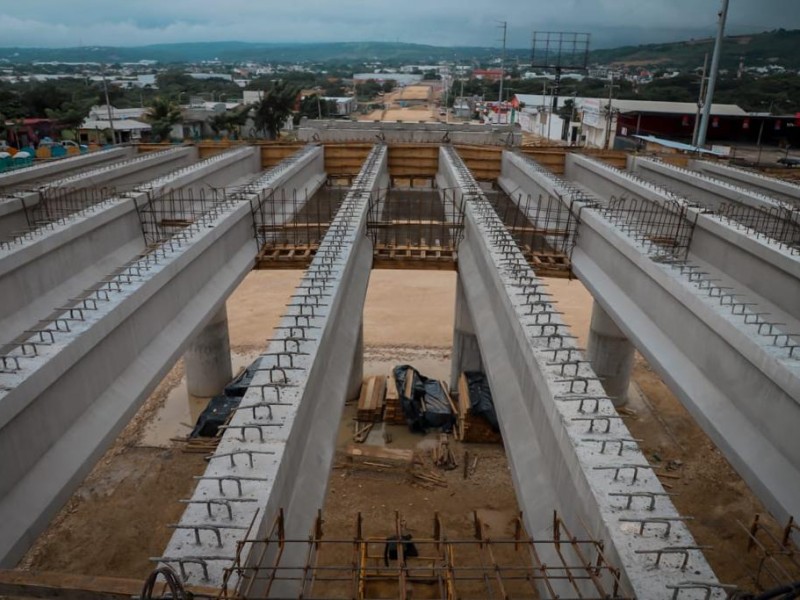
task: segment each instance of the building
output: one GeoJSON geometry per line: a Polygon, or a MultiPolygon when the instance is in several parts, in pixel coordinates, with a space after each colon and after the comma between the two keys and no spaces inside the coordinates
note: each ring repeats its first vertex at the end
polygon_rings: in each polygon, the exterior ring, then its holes
{"type": "Polygon", "coordinates": [[[356,97],[332,97],[324,96],[320,99],[325,102],[334,103],[335,105],[335,115],[344,117],[352,114],[357,111],[358,104],[356,97]]]}
{"type": "Polygon", "coordinates": [[[472,77],[480,80],[499,81],[504,78],[505,74],[504,69],[476,69],[472,71],[472,77]]]}

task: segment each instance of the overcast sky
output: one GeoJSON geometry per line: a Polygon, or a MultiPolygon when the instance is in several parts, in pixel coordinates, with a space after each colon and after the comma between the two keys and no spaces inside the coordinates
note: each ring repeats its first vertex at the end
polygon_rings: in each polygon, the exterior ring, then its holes
{"type": "MultiPolygon", "coordinates": [[[[0,46],[27,46],[50,47],[89,45],[131,46],[157,43],[219,41],[286,42],[361,41],[396,41],[445,45],[499,45],[495,20],[509,21],[509,47],[529,47],[532,30],[589,31],[593,36],[593,48],[681,39],[713,32],[720,0],[163,0],[0,0],[0,46]]],[[[730,0],[729,32],[742,33],[778,28],[800,28],[800,0],[730,0]]]]}

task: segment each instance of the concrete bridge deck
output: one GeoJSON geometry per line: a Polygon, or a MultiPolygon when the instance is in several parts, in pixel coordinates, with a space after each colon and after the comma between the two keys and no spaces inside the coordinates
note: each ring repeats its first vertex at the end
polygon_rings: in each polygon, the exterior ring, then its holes
{"type": "Polygon", "coordinates": [[[800,185],[787,181],[764,175],[757,172],[715,162],[699,160],[692,160],[688,162],[690,168],[710,176],[733,184],[751,189],[757,192],[792,204],[796,207],[800,207],[800,185]]]}

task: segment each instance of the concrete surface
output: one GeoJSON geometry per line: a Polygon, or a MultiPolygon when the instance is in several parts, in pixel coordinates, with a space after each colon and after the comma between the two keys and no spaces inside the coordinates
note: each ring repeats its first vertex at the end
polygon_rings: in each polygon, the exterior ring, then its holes
{"type": "Polygon", "coordinates": [[[630,378],[634,360],[635,349],[625,335],[596,301],[593,305],[587,349],[587,357],[591,364],[593,369],[600,379],[607,394],[611,397],[615,407],[619,408],[627,403],[627,395],[630,384],[630,378]]]}
{"type": "Polygon", "coordinates": [[[228,326],[227,313],[224,304],[211,319],[194,337],[190,342],[184,357],[188,393],[193,396],[200,397],[211,397],[220,393],[233,377],[228,326]]]}
{"type": "Polygon", "coordinates": [[[761,174],[757,172],[715,162],[696,160],[690,160],[689,167],[713,177],[740,186],[744,186],[760,193],[788,202],[792,203],[796,206],[800,205],[800,185],[761,174]]]}
{"type": "MultiPolygon", "coordinates": [[[[183,563],[191,582],[219,585],[224,567],[229,567],[245,530],[254,522],[250,538],[268,539],[280,508],[284,511],[286,537],[305,540],[324,499],[335,443],[338,422],[353,379],[362,339],[362,314],[372,257],[372,246],[365,233],[370,193],[388,185],[387,152],[384,146],[376,146],[371,153],[336,216],[267,349],[260,359],[259,370],[241,404],[245,408],[236,412],[206,472],[200,480],[190,503],[161,560],[174,566],[183,563]],[[232,520],[221,521],[209,516],[202,501],[224,497],[239,499],[233,505],[232,520]],[[212,532],[202,531],[197,545],[193,525],[219,527],[221,546],[212,532]],[[199,560],[209,573],[207,579],[199,560]]],[[[242,549],[242,563],[270,565],[275,556],[273,547],[247,544],[242,549]]],[[[286,567],[305,563],[305,547],[286,547],[280,562],[286,567]]],[[[300,582],[272,589],[269,597],[296,596],[300,582]]],[[[249,583],[253,594],[265,594],[263,580],[249,583]]]]}

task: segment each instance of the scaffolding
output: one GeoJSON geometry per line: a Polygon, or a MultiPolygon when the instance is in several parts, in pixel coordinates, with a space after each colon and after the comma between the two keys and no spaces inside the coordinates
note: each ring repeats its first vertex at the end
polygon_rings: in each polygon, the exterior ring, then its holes
{"type": "Polygon", "coordinates": [[[444,600],[540,598],[540,594],[563,600],[618,599],[629,598],[621,592],[620,571],[605,559],[602,542],[590,538],[574,536],[556,512],[553,516],[552,538],[535,539],[526,534],[520,514],[513,521],[514,535],[507,538],[489,536],[485,525],[476,512],[472,517],[474,533],[472,538],[449,538],[439,513],[434,514],[431,536],[411,537],[400,514],[396,513],[392,523],[383,524],[383,535],[370,535],[361,512],[356,515],[353,536],[327,538],[323,533],[324,521],[319,513],[308,539],[287,539],[284,534],[284,514],[280,510],[268,535],[262,538],[247,536],[239,542],[232,566],[226,568],[218,600],[266,599],[280,589],[280,597],[314,600],[365,600],[434,598],[444,600]],[[304,549],[305,561],[301,564],[283,564],[282,559],[290,547],[298,545],[304,549]],[[289,596],[283,593],[287,589],[295,590],[289,596]]]}

